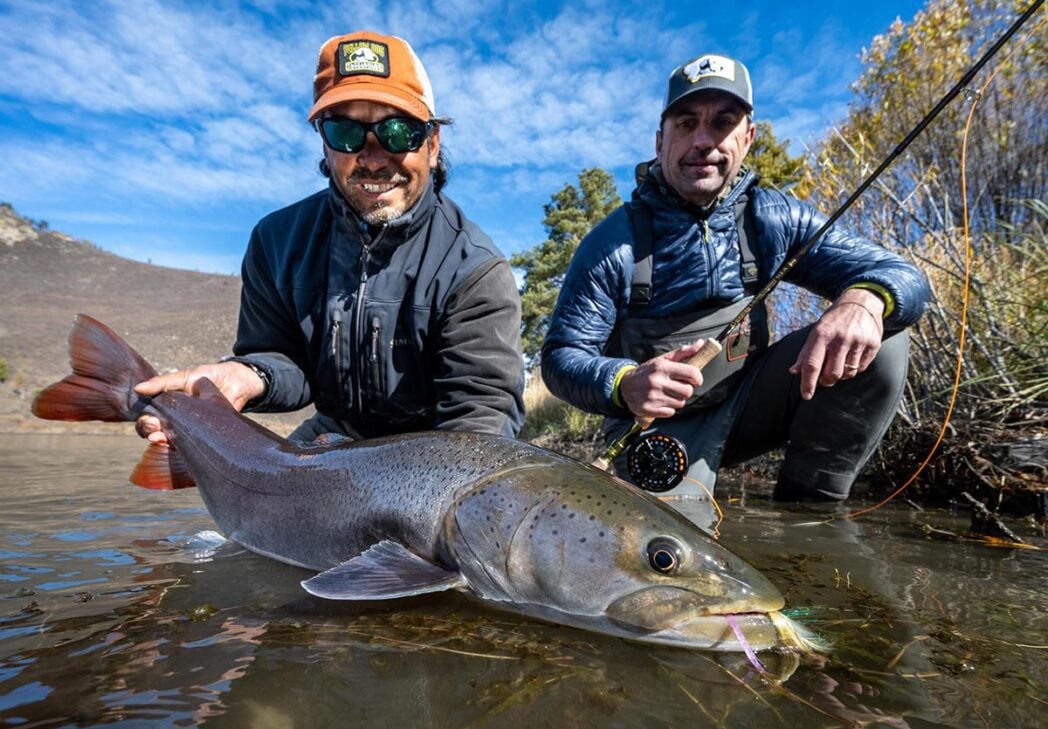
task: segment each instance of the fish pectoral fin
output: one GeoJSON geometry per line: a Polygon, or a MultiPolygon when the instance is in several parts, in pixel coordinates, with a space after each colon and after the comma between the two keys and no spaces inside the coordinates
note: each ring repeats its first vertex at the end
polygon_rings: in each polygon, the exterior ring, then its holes
{"type": "Polygon", "coordinates": [[[146,450],[129,479],[131,483],[148,489],[167,490],[186,488],[197,486],[184,460],[178,451],[165,444],[149,443],[146,450]]]}
{"type": "Polygon", "coordinates": [[[342,600],[384,600],[452,589],[465,586],[466,582],[459,573],[446,570],[418,556],[398,543],[386,540],[376,544],[363,553],[352,559],[302,582],[303,589],[314,595],[322,598],[342,600]]]}

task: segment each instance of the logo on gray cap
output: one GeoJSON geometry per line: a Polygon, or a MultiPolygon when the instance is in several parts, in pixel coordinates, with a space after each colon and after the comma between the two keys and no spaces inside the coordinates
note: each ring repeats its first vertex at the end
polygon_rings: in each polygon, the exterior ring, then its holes
{"type": "Polygon", "coordinates": [[[663,115],[675,103],[682,98],[698,92],[717,90],[730,94],[739,100],[751,113],[753,108],[752,90],[748,71],[743,64],[729,57],[713,54],[707,54],[698,57],[675,69],[670,76],[663,111],[663,115]]]}
{"type": "Polygon", "coordinates": [[[702,78],[708,76],[718,76],[731,81],[735,81],[734,62],[722,56],[708,55],[695,60],[683,68],[683,73],[692,83],[696,83],[702,78]]]}

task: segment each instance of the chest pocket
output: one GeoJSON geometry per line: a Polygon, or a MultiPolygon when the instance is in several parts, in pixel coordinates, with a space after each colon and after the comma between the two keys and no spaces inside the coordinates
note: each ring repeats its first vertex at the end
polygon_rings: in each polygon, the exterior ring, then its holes
{"type": "Polygon", "coordinates": [[[436,395],[432,382],[432,371],[427,365],[427,355],[423,350],[424,344],[416,334],[413,313],[408,302],[395,303],[368,301],[365,306],[360,333],[358,367],[361,390],[360,395],[363,419],[369,421],[380,420],[367,424],[377,431],[398,432],[431,428],[434,422],[436,395]]]}
{"type": "MultiPolygon", "coordinates": [[[[613,356],[626,357],[642,362],[703,338],[716,337],[752,299],[759,287],[759,268],[751,243],[756,238],[751,214],[747,212],[747,196],[743,195],[736,201],[735,211],[740,253],[740,275],[746,295],[743,299],[726,307],[702,308],[670,317],[648,318],[638,315],[650,303],[653,262],[653,228],[650,208],[636,199],[628,208],[633,232],[635,262],[628,317],[617,324],[605,353],[613,356]]],[[[721,402],[740,378],[748,357],[768,348],[769,338],[766,309],[762,301],[750,314],[747,320],[723,342],[723,349],[703,370],[703,383],[688,400],[687,408],[706,407],[721,402]]]]}

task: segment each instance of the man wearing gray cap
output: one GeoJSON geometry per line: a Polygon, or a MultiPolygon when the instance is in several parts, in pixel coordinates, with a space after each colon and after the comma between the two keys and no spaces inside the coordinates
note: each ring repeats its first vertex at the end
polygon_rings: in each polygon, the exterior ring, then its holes
{"type": "MultiPolygon", "coordinates": [[[[629,202],[614,212],[583,239],[568,269],[542,351],[542,374],[551,392],[584,410],[605,415],[605,437],[610,444],[637,419],[656,419],[654,427],[684,448],[687,476],[680,485],[665,488],[668,496],[699,496],[712,491],[718,469],[785,445],[787,450],[774,493],[781,500],[843,500],[892,419],[905,383],[909,326],[920,318],[930,289],[918,268],[878,245],[835,228],[828,231],[785,279],[833,302],[817,321],[770,344],[766,309],[761,303],[703,371],[685,362],[699,350],[703,338],[714,336],[736,316],[778,269],[827,219],[815,208],[781,192],[758,186],[758,176],[742,166],[755,135],[752,88],[747,67],[730,57],[706,53],[672,71],[655,141],[656,159],[638,169],[638,184],[629,202]]],[[[666,484],[645,484],[643,459],[624,456],[614,464],[621,475],[658,491],[666,484]]]]}

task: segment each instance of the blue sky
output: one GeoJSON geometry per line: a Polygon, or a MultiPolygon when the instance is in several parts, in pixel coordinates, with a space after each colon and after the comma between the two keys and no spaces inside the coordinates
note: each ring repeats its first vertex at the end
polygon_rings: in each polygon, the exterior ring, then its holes
{"type": "Polygon", "coordinates": [[[327,183],[316,171],[322,142],[306,122],[317,50],[329,36],[364,28],[400,35],[413,44],[432,80],[438,113],[456,120],[441,136],[453,169],[447,191],[508,255],[531,247],[545,239],[542,205],[586,167],[599,166],[614,172],[622,196],[630,194],[633,164],[651,156],[665,80],[673,67],[704,52],[732,55],[747,63],[754,81],[757,118],[771,121],[779,139],[790,138],[794,153],[815,142],[845,114],[862,49],[898,17],[908,23],[924,3],[913,0],[866,2],[755,0],[746,3],[614,2],[515,3],[504,0],[391,1],[383,3],[282,1],[233,2],[0,0],[0,198],[24,215],[123,256],[164,265],[223,273],[236,272],[252,226],[264,214],[308,195],[327,183]]]}

